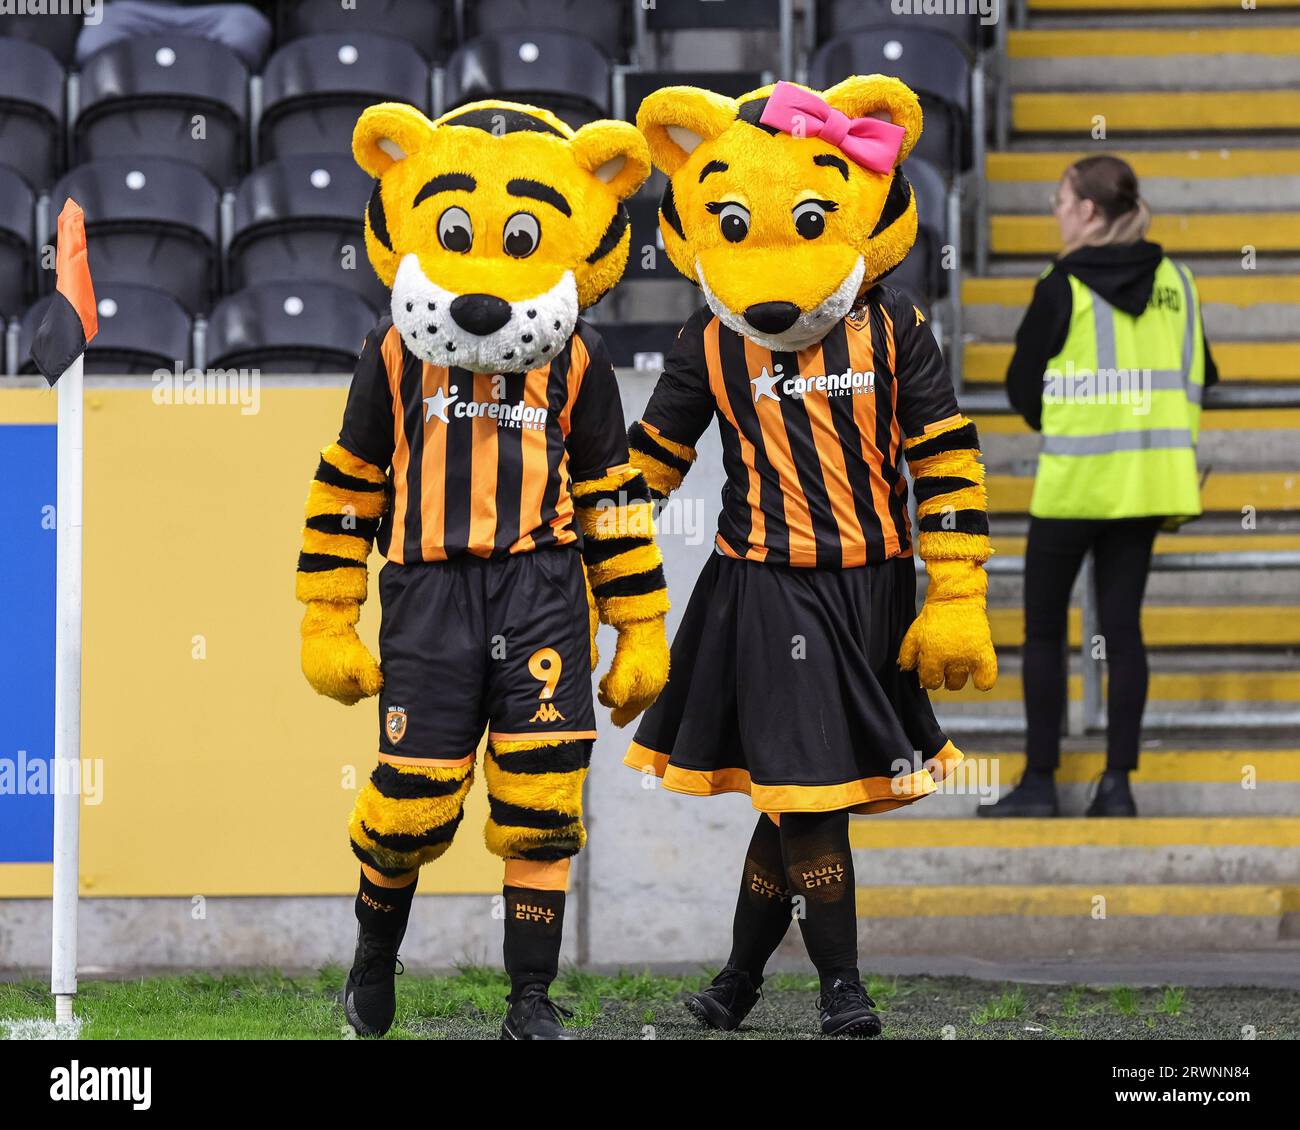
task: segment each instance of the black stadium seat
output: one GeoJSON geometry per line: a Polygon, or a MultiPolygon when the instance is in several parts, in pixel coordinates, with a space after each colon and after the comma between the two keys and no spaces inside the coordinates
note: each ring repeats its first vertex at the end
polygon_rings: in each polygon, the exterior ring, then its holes
{"type": "Polygon", "coordinates": [[[616,60],[625,58],[631,37],[632,4],[640,0],[500,0],[475,0],[465,6],[465,32],[467,38],[489,33],[516,30],[541,29],[583,36],[596,44],[608,58],[616,60]]]}
{"type": "Polygon", "coordinates": [[[897,76],[910,86],[919,96],[924,116],[924,132],[914,153],[938,167],[949,179],[971,165],[970,90],[971,62],[963,45],[942,32],[901,28],[892,28],[847,33],[819,47],[810,64],[810,86],[822,90],[851,75],[877,73],[897,76]]]}
{"type": "Polygon", "coordinates": [[[0,37],[37,44],[51,53],[62,66],[68,67],[74,62],[76,45],[82,25],[82,16],[75,14],[66,15],[48,11],[49,8],[57,8],[58,4],[46,4],[45,11],[14,14],[11,9],[16,5],[4,5],[12,11],[0,16],[0,37]]]}
{"type": "Polygon", "coordinates": [[[202,171],[184,162],[162,157],[110,157],[76,167],[58,182],[51,197],[56,213],[68,196],[76,200],[85,211],[90,264],[96,286],[102,281],[153,286],[171,293],[192,315],[207,312],[217,289],[219,258],[219,191],[202,171]]]}
{"type": "Polygon", "coordinates": [[[905,261],[888,276],[887,282],[904,290],[916,300],[931,303],[948,295],[950,272],[943,269],[943,246],[952,240],[948,234],[947,189],[943,176],[934,166],[919,158],[910,157],[903,167],[903,172],[912,187],[918,211],[918,236],[905,261]]]}
{"type": "Polygon", "coordinates": [[[208,369],[254,368],[280,373],[351,372],[365,337],[377,320],[377,311],[351,291],[325,282],[277,282],[254,285],[224,298],[214,310],[208,326],[206,354],[208,369]]]}
{"type": "Polygon", "coordinates": [[[84,62],[80,82],[80,114],[75,125],[76,149],[80,161],[126,154],[178,158],[199,167],[220,187],[234,186],[245,165],[248,72],[236,53],[221,45],[204,39],[168,35],[136,38],[108,45],[84,62]]]}
{"type": "Polygon", "coordinates": [[[464,43],[447,63],[445,85],[446,103],[449,109],[466,102],[493,96],[542,105],[574,127],[610,113],[610,62],[592,41],[562,32],[525,30],[486,34],[464,43]]]}
{"type": "Polygon", "coordinates": [[[609,351],[613,364],[620,368],[658,369],[662,367],[663,359],[672,348],[681,327],[680,323],[645,322],[641,323],[600,323],[597,328],[609,351]]]}
{"type": "MultiPolygon", "coordinates": [[[[135,286],[119,283],[105,284],[96,279],[95,284],[98,313],[98,332],[86,351],[85,371],[89,374],[148,375],[161,368],[172,372],[177,362],[185,369],[191,365],[191,320],[182,306],[165,291],[146,286],[135,286]]],[[[19,336],[19,373],[34,375],[37,371],[30,357],[31,342],[51,299],[47,296],[30,309],[22,319],[19,336]]]]}
{"type": "Polygon", "coordinates": [[[781,0],[708,0],[702,4],[699,0],[654,0],[653,6],[647,5],[645,14],[647,29],[653,31],[671,31],[701,29],[753,29],[778,27],[781,19],[781,0]]]}
{"type": "Polygon", "coordinates": [[[976,52],[988,37],[977,13],[962,14],[958,12],[946,13],[932,4],[927,5],[921,0],[913,0],[906,11],[896,12],[897,0],[818,0],[816,7],[816,41],[820,44],[847,32],[872,28],[890,27],[897,28],[908,26],[946,33],[967,45],[971,52],[976,52]]]}
{"type": "Polygon", "coordinates": [[[408,102],[426,113],[430,111],[430,76],[428,64],[415,48],[388,35],[368,32],[319,34],[290,42],[271,55],[263,79],[263,113],[259,130],[259,153],[262,160],[302,153],[350,153],[353,129],[360,114],[367,106],[384,101],[408,102]]]}
{"type": "Polygon", "coordinates": [[[659,224],[659,203],[657,199],[638,195],[627,201],[631,230],[631,238],[628,262],[624,278],[629,281],[658,279],[675,281],[682,277],[671,263],[663,245],[659,224]]]}
{"type": "MultiPolygon", "coordinates": [[[[0,311],[16,311],[22,309],[34,292],[34,195],[28,184],[15,172],[0,165],[0,311]]],[[[0,318],[0,334],[3,330],[3,318],[0,318]]]]}
{"type": "Polygon", "coordinates": [[[233,237],[227,252],[228,289],[236,290],[253,283],[299,279],[329,282],[352,289],[378,309],[387,305],[387,291],[370,266],[364,244],[363,217],[374,182],[347,154],[297,155],[273,161],[251,172],[238,189],[234,204],[233,237]]]}
{"type": "Polygon", "coordinates": [[[325,33],[350,33],[360,31],[388,34],[403,40],[415,48],[430,62],[444,58],[455,38],[455,0],[358,0],[346,6],[338,0],[283,0],[278,6],[280,26],[280,42],[325,33]]]}
{"type": "Polygon", "coordinates": [[[43,47],[14,38],[0,38],[0,163],[16,170],[36,190],[48,187],[62,169],[62,134],[64,118],[64,70],[56,58],[43,47]]]}
{"type": "Polygon", "coordinates": [[[702,87],[716,93],[735,98],[764,85],[762,72],[753,71],[704,72],[686,71],[661,72],[638,70],[626,72],[623,77],[625,97],[625,116],[628,121],[635,122],[638,109],[645,97],[661,87],[682,85],[702,87]]]}

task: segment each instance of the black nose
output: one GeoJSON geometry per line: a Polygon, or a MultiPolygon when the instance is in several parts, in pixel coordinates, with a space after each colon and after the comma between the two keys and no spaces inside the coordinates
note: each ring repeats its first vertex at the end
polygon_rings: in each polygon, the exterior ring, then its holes
{"type": "Polygon", "coordinates": [[[795,324],[801,312],[796,304],[780,301],[757,303],[746,308],[744,315],[749,324],[762,333],[777,334],[785,331],[795,324]]]}
{"type": "Polygon", "coordinates": [[[466,331],[481,336],[486,336],[500,329],[511,319],[511,308],[509,303],[497,297],[485,294],[468,294],[457,297],[450,305],[450,312],[456,323],[466,331]]]}

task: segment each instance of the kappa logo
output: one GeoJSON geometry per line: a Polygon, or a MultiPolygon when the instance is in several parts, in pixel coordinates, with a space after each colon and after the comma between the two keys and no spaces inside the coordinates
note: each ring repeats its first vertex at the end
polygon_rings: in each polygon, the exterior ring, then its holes
{"type": "Polygon", "coordinates": [[[385,729],[391,743],[395,745],[401,741],[406,732],[408,719],[405,708],[398,706],[393,706],[388,709],[385,722],[385,729]]]}
{"type": "Polygon", "coordinates": [[[845,878],[845,869],[843,865],[838,863],[801,871],[801,877],[804,887],[809,890],[838,883],[843,883],[845,878]]]}
{"type": "Polygon", "coordinates": [[[463,418],[486,418],[495,420],[499,427],[515,427],[533,430],[545,430],[547,418],[547,408],[531,406],[522,401],[510,403],[498,400],[464,400],[458,394],[458,386],[452,385],[447,389],[439,388],[434,395],[424,398],[427,423],[435,419],[444,424],[450,424],[452,417],[463,418]]]}
{"type": "Polygon", "coordinates": [[[750,379],[755,405],[764,397],[780,403],[777,390],[794,399],[800,399],[810,392],[822,392],[829,396],[865,394],[875,394],[875,371],[856,371],[851,366],[843,372],[820,375],[807,375],[797,374],[786,376],[782,363],[777,363],[772,372],[765,365],[759,376],[750,379]]]}
{"type": "Polygon", "coordinates": [[[529,721],[549,723],[565,721],[565,718],[552,702],[543,702],[529,721]]]}

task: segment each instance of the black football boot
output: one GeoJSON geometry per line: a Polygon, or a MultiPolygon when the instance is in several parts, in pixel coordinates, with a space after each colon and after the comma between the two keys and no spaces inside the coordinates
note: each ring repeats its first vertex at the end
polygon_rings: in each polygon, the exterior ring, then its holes
{"type": "Polygon", "coordinates": [[[358,1035],[372,1037],[384,1036],[391,1027],[395,1013],[395,975],[403,970],[396,954],[405,932],[405,927],[394,936],[359,930],[354,960],[343,991],[343,1002],[346,1017],[358,1035]]]}
{"type": "Polygon", "coordinates": [[[992,805],[980,804],[977,808],[978,816],[986,818],[1049,818],[1059,816],[1059,807],[1053,773],[1027,770],[1016,787],[992,805]]]}
{"type": "Polygon", "coordinates": [[[875,1003],[858,980],[836,979],[830,990],[818,998],[817,1005],[819,1010],[822,1033],[827,1036],[872,1037],[879,1035],[882,1029],[881,1018],[873,1011],[875,1003]]]}
{"type": "Polygon", "coordinates": [[[1086,812],[1088,817],[1137,817],[1137,809],[1131,790],[1128,770],[1106,770],[1099,779],[1094,796],[1086,812]]]}
{"type": "Polygon", "coordinates": [[[730,1031],[737,1029],[761,997],[760,988],[754,984],[748,972],[732,967],[724,967],[708,987],[689,996],[684,1003],[687,1010],[705,1027],[719,1030],[730,1031]]]}
{"type": "Polygon", "coordinates": [[[530,983],[518,993],[508,997],[509,1007],[502,1023],[501,1040],[574,1040],[574,1036],[565,1031],[562,1020],[572,1018],[573,1013],[550,999],[547,986],[540,983],[530,983]]]}

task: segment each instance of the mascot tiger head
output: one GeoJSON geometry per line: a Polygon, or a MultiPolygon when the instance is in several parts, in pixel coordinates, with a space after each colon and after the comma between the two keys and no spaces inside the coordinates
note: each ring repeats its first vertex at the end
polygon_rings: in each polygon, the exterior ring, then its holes
{"type": "Polygon", "coordinates": [[[911,189],[900,168],[922,132],[922,112],[916,95],[895,77],[854,75],[821,94],[785,81],[760,88],[736,100],[692,87],[664,87],[644,99],[637,116],[637,127],[646,135],[654,164],[671,178],[659,210],[664,246],[676,268],[699,285],[710,308],[726,326],[772,350],[800,350],[820,340],[868,287],[902,262],[917,237],[917,213],[911,189]]]}
{"type": "Polygon", "coordinates": [[[622,201],[636,191],[650,171],[646,141],[630,123],[595,121],[575,131],[546,110],[508,102],[487,101],[463,106],[432,122],[409,104],[379,104],[364,111],[354,131],[353,150],[357,163],[377,180],[364,221],[366,245],[373,268],[392,292],[392,317],[405,343],[418,357],[435,365],[495,373],[530,370],[550,362],[566,345],[581,309],[593,304],[619,280],[626,264],[630,239],[628,217],[622,201]]]}

